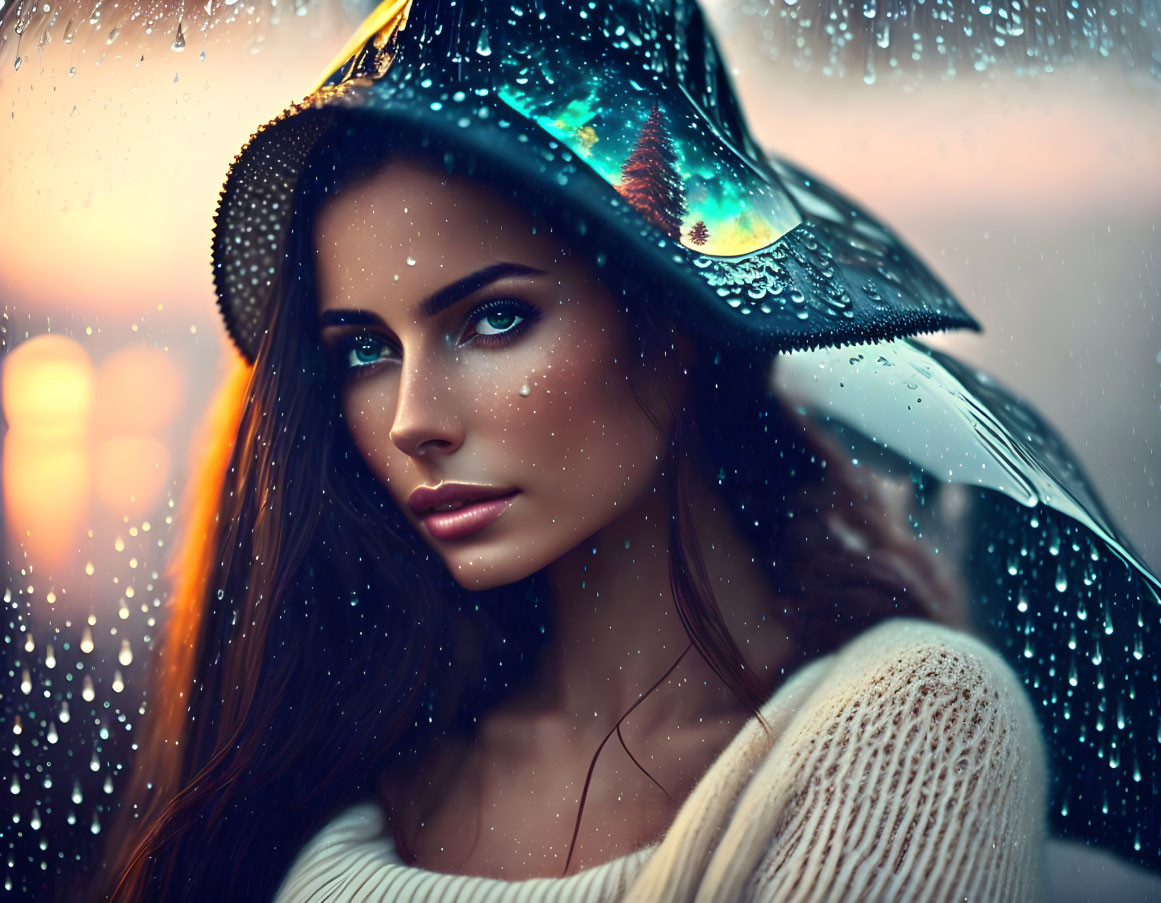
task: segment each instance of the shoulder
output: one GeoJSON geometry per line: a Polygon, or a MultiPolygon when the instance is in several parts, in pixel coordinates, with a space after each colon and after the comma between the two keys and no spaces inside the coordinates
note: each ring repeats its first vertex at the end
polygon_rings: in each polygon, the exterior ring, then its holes
{"type": "Polygon", "coordinates": [[[1019,796],[1039,796],[1043,782],[1043,746],[1034,709],[1016,673],[996,652],[974,636],[933,623],[909,619],[892,619],[862,633],[837,652],[825,674],[769,756],[825,760],[831,769],[858,768],[861,761],[877,761],[877,766],[898,772],[901,790],[918,785],[912,776],[923,772],[927,787],[940,782],[960,794],[984,775],[992,788],[1009,784],[1019,796]]]}
{"type": "Polygon", "coordinates": [[[828,899],[1036,899],[1039,893],[1043,836],[1045,782],[1042,744],[1034,713],[1016,673],[992,650],[973,637],[933,623],[894,618],[864,632],[826,659],[809,694],[800,700],[740,798],[706,876],[699,899],[780,899],[794,887],[812,887],[828,899]]]}
{"type": "Polygon", "coordinates": [[[815,705],[891,708],[900,721],[918,719],[928,715],[942,722],[949,711],[968,712],[998,727],[1007,722],[1014,728],[1034,725],[1033,711],[1017,675],[993,649],[969,634],[934,623],[898,617],[879,624],[854,638],[831,657],[831,664],[812,697],[815,705]]]}

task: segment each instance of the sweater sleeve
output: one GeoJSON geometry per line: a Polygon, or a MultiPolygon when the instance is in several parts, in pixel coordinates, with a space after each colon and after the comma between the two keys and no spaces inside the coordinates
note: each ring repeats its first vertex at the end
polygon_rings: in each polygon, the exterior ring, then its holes
{"type": "Polygon", "coordinates": [[[1045,790],[1044,754],[1034,712],[1015,674],[993,651],[969,636],[927,622],[892,620],[862,634],[838,655],[834,668],[795,717],[746,788],[704,874],[696,899],[700,903],[715,901],[989,901],[1042,899],[1045,790]]]}

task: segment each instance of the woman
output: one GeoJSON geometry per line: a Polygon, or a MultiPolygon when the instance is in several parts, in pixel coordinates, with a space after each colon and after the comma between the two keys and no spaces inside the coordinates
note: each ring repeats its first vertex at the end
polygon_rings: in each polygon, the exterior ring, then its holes
{"type": "Polygon", "coordinates": [[[476,6],[386,3],[355,39],[326,85],[254,138],[230,171],[214,239],[220,305],[245,361],[223,399],[218,493],[201,511],[160,663],[161,686],[116,875],[118,899],[468,899],[472,894],[601,900],[1032,899],[1039,895],[1044,773],[1036,721],[1017,679],[992,651],[962,633],[958,591],[854,469],[769,394],[771,352],[972,323],[928,273],[879,226],[798,172],[770,170],[754,151],[696,7],[685,4],[476,6]]]}

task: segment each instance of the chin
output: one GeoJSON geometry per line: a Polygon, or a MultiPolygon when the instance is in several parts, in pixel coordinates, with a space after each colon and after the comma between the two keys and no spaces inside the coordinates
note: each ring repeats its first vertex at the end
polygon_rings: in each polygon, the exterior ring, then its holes
{"type": "Polygon", "coordinates": [[[543,563],[527,561],[518,554],[513,554],[512,549],[479,549],[472,551],[458,549],[451,552],[444,550],[441,556],[453,580],[465,590],[480,592],[484,590],[494,590],[498,586],[506,586],[533,575],[542,568],[543,563]]]}
{"type": "Polygon", "coordinates": [[[440,550],[441,558],[455,582],[462,588],[469,591],[483,591],[515,583],[534,574],[550,563],[540,555],[530,556],[506,544],[497,544],[490,548],[485,546],[474,549],[440,550]]]}

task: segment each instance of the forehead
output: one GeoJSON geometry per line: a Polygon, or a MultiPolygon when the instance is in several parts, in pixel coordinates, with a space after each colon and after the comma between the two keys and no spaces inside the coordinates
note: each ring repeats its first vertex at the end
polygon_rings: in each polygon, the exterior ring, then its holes
{"type": "Polygon", "coordinates": [[[323,205],[314,225],[320,308],[365,305],[373,298],[419,299],[431,291],[498,261],[520,263],[548,272],[561,269],[567,251],[547,230],[496,191],[462,176],[445,174],[410,161],[393,161],[366,178],[352,183],[323,205]]]}

